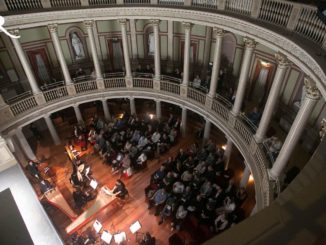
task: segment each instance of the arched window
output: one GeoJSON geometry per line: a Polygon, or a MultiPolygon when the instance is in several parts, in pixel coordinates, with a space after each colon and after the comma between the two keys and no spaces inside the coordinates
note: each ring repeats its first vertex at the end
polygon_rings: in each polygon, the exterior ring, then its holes
{"type": "Polygon", "coordinates": [[[234,61],[234,57],[236,48],[236,44],[237,44],[235,36],[231,33],[226,33],[223,38],[222,47],[222,53],[227,59],[229,63],[233,63],[234,61]]]}

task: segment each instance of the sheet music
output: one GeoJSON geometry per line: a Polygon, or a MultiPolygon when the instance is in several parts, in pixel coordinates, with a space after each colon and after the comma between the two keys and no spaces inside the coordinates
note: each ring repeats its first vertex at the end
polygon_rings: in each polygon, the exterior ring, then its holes
{"type": "Polygon", "coordinates": [[[112,240],[112,236],[109,232],[105,231],[104,230],[101,236],[101,240],[102,240],[108,244],[110,244],[111,240],[112,240]]]}
{"type": "Polygon", "coordinates": [[[133,234],[138,231],[141,227],[141,225],[139,221],[137,221],[131,225],[129,229],[130,229],[131,233],[133,233],[133,234]]]}

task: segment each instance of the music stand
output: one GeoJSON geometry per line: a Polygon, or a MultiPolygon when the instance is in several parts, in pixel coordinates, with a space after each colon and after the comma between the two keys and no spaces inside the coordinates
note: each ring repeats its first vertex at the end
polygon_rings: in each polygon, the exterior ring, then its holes
{"type": "Polygon", "coordinates": [[[111,241],[113,236],[112,235],[111,233],[107,231],[103,231],[102,235],[101,236],[101,240],[103,240],[106,244],[110,244],[111,241]]]}
{"type": "Polygon", "coordinates": [[[125,232],[122,232],[115,234],[114,237],[115,242],[118,244],[123,243],[121,242],[126,241],[126,234],[125,232]]]}
{"type": "Polygon", "coordinates": [[[141,227],[141,225],[139,221],[138,220],[132,224],[129,228],[132,234],[136,233],[141,227]]]}
{"type": "Polygon", "coordinates": [[[99,233],[101,230],[103,226],[102,225],[98,220],[95,220],[94,224],[93,222],[93,228],[95,229],[96,233],[99,233]]]}

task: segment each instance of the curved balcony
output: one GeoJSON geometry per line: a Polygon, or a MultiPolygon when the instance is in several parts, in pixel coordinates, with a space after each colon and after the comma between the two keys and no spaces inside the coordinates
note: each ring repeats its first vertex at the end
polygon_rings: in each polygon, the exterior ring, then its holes
{"type": "Polygon", "coordinates": [[[71,106],[74,104],[79,104],[94,100],[131,97],[136,98],[145,98],[155,100],[159,100],[185,107],[201,115],[209,120],[225,133],[232,140],[244,157],[246,162],[249,166],[255,180],[256,201],[258,210],[268,206],[273,198],[273,183],[269,181],[267,170],[270,166],[271,162],[262,145],[257,144],[253,136],[253,131],[241,117],[236,117],[230,112],[231,104],[222,97],[217,95],[213,100],[204,93],[191,87],[185,87],[177,83],[168,81],[163,75],[162,79],[158,81],[151,78],[135,78],[128,80],[123,77],[115,78],[108,78],[103,80],[92,80],[71,85],[59,87],[45,91],[37,95],[33,95],[12,104],[4,106],[0,111],[0,130],[9,135],[11,130],[18,128],[40,118],[45,114],[54,112],[71,106]]]}

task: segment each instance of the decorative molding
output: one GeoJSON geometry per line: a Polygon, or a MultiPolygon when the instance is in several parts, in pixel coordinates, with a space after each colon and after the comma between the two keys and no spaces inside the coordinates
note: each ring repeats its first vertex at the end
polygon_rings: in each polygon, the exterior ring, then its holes
{"type": "Polygon", "coordinates": [[[158,26],[160,22],[160,20],[156,19],[151,19],[150,21],[151,25],[156,26],[158,26]]]}
{"type": "Polygon", "coordinates": [[[57,33],[58,25],[56,24],[49,24],[48,27],[49,31],[53,33],[57,33]]]}
{"type": "Polygon", "coordinates": [[[276,61],[278,64],[278,66],[283,67],[284,67],[284,68],[289,66],[291,63],[287,58],[286,56],[279,52],[277,52],[276,54],[275,52],[275,57],[276,61]]]}
{"type": "Polygon", "coordinates": [[[186,31],[187,30],[191,30],[191,29],[193,25],[192,23],[188,22],[182,22],[182,24],[186,31]]]}
{"type": "Polygon", "coordinates": [[[83,22],[84,26],[88,29],[94,28],[93,27],[94,25],[94,21],[92,20],[86,20],[84,21],[83,22]]]}
{"type": "Polygon", "coordinates": [[[248,37],[244,37],[243,39],[245,48],[254,49],[256,47],[257,43],[254,39],[248,37]]]}
{"type": "Polygon", "coordinates": [[[216,37],[223,37],[226,32],[222,29],[217,27],[214,27],[213,30],[215,33],[216,37]]]}
{"type": "Polygon", "coordinates": [[[305,77],[304,80],[304,84],[306,92],[306,97],[307,97],[314,100],[318,100],[320,97],[320,93],[317,87],[315,82],[310,78],[309,77],[305,77]]]}
{"type": "Polygon", "coordinates": [[[323,139],[326,134],[326,119],[324,118],[323,118],[320,124],[320,128],[319,135],[321,140],[323,140],[323,139]]]}
{"type": "Polygon", "coordinates": [[[128,21],[127,19],[119,19],[118,21],[120,24],[121,25],[127,26],[126,25],[128,21]]]}

